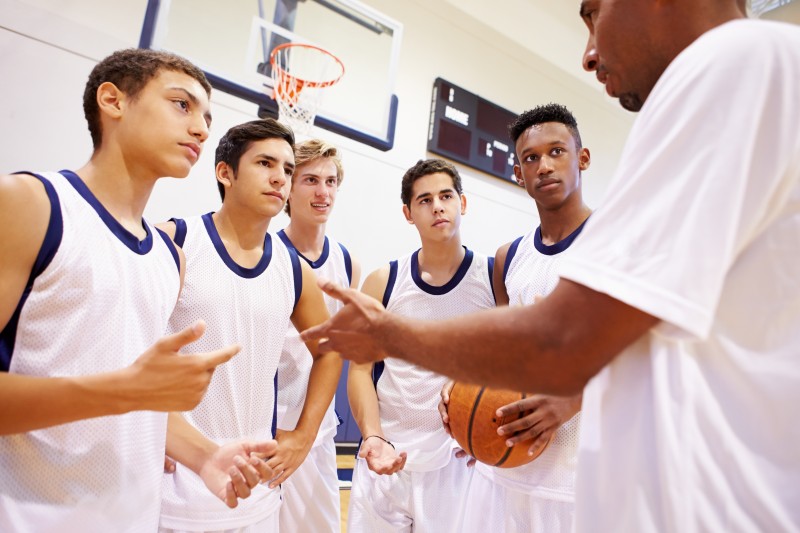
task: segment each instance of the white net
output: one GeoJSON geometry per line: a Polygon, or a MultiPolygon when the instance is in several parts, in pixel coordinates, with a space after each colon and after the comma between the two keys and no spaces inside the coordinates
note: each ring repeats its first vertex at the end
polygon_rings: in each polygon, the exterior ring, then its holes
{"type": "Polygon", "coordinates": [[[311,45],[292,43],[276,47],[271,54],[272,76],[274,82],[273,97],[278,104],[280,121],[288,125],[297,133],[307,134],[313,124],[325,89],[338,82],[344,73],[344,67],[341,61],[329,52],[311,45]]]}

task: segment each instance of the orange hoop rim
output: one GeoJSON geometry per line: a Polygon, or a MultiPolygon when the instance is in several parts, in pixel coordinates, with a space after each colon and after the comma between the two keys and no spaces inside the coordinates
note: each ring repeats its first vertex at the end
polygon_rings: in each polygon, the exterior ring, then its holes
{"type": "Polygon", "coordinates": [[[322,88],[328,87],[334,85],[342,78],[345,73],[345,68],[344,64],[337,56],[321,47],[304,43],[290,43],[292,42],[279,45],[274,48],[270,54],[270,63],[274,72],[278,72],[280,76],[290,79],[296,79],[301,87],[322,88]],[[333,59],[339,67],[341,72],[335,79],[318,81],[312,80],[306,80],[293,75],[276,62],[276,55],[281,51],[292,47],[305,48],[315,50],[333,59]]]}

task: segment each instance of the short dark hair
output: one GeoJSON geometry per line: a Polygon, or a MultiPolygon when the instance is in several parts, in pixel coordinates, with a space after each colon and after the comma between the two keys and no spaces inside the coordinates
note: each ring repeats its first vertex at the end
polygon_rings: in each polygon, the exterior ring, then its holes
{"type": "MultiPolygon", "coordinates": [[[[247,122],[230,128],[220,140],[215,153],[215,167],[221,162],[228,164],[236,175],[241,157],[249,148],[253,142],[275,138],[285,140],[294,151],[295,137],[290,128],[271,118],[266,118],[247,122]]],[[[223,185],[217,181],[218,189],[221,197],[224,201],[225,190],[223,185]]]]}
{"type": "Polygon", "coordinates": [[[532,126],[550,122],[557,122],[565,125],[572,135],[579,150],[583,147],[576,119],[573,115],[565,106],[553,103],[538,106],[519,115],[508,127],[508,131],[512,141],[515,145],[521,135],[532,126]]]}
{"type": "Polygon", "coordinates": [[[454,188],[460,196],[462,193],[461,177],[454,165],[441,159],[428,159],[426,160],[420,160],[413,166],[407,170],[402,179],[401,192],[401,197],[402,201],[406,206],[410,207],[413,184],[415,181],[425,176],[440,172],[450,175],[452,179],[454,188]]]}
{"type": "Polygon", "coordinates": [[[102,142],[102,132],[99,107],[97,101],[97,91],[100,85],[106,82],[112,83],[131,98],[135,99],[148,83],[163,70],[182,72],[196,79],[210,96],[211,87],[202,70],[187,60],[177,55],[167,52],[148,49],[124,49],[115,52],[98,63],[90,74],[85,87],[83,99],[83,106],[94,149],[98,149],[102,142]]]}

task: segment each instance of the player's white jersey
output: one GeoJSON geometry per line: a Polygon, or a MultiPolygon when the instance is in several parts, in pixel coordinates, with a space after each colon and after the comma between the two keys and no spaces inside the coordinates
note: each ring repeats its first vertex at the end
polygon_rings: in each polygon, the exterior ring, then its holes
{"type": "MultiPolygon", "coordinates": [[[[495,482],[515,490],[545,498],[574,502],[574,488],[577,446],[579,433],[580,412],[558,430],[546,450],[534,462],[515,468],[496,468],[478,463],[477,470],[495,482]]],[[[545,245],[542,241],[540,228],[514,241],[510,247],[503,266],[504,280],[510,305],[526,305],[534,302],[536,296],[544,296],[552,292],[558,282],[558,263],[568,252],[569,247],[582,230],[583,224],[563,240],[552,245],[545,245]]]]}
{"type": "MultiPolygon", "coordinates": [[[[235,263],[225,248],[210,214],[176,222],[176,242],[182,245],[186,258],[186,274],[182,293],[169,324],[170,331],[178,331],[200,318],[206,321],[206,331],[202,338],[187,346],[186,351],[203,352],[238,343],[242,350],[229,361],[216,369],[206,394],[198,406],[184,416],[207,437],[219,444],[242,438],[261,440],[273,438],[275,431],[275,420],[277,369],[286,329],[301,291],[302,281],[299,260],[281,241],[266,234],[263,256],[254,268],[245,268],[235,263]]],[[[277,510],[280,502],[279,492],[262,484],[255,487],[250,497],[240,501],[236,509],[230,509],[206,488],[200,477],[179,464],[175,473],[165,474],[161,526],[173,529],[197,530],[238,528],[262,520],[277,510]]]]}
{"type": "MultiPolygon", "coordinates": [[[[37,176],[45,185],[51,206],[49,227],[26,290],[11,320],[0,334],[0,370],[32,376],[81,376],[113,371],[129,366],[165,332],[167,321],[177,299],[180,286],[178,252],[167,236],[143,222],[147,235],[142,241],[125,229],[108,212],[75,173],[65,171],[37,176]]],[[[166,413],[139,411],[121,415],[90,419],[21,434],[0,437],[0,531],[151,532],[157,529],[166,427],[166,413]]],[[[38,401],[58,402],[63,400],[52,396],[38,401]]]]}
{"type": "MultiPolygon", "coordinates": [[[[445,433],[438,410],[441,390],[448,378],[399,359],[389,358],[374,365],[373,374],[376,385],[381,423],[386,438],[392,442],[397,450],[409,453],[405,469],[411,471],[429,471],[444,467],[450,461],[452,449],[458,445],[445,433]]],[[[491,280],[492,259],[467,249],[463,261],[457,272],[447,284],[438,287],[427,284],[419,274],[418,251],[390,263],[390,276],[382,302],[390,312],[425,320],[436,320],[465,314],[495,306],[491,280]]]]}
{"type": "MultiPolygon", "coordinates": [[[[278,428],[292,431],[296,426],[304,405],[310,372],[313,359],[295,327],[291,324],[287,332],[278,374],[278,428]]],[[[297,255],[311,266],[317,276],[326,278],[336,282],[343,286],[350,286],[352,279],[352,264],[349,252],[345,247],[326,235],[322,253],[316,261],[312,261],[299,253],[289,239],[284,230],[279,230],[278,235],[285,245],[295,251],[297,255]]],[[[338,424],[338,418],[334,410],[333,400],[319,428],[315,443],[331,438],[335,435],[338,424]]],[[[334,298],[324,294],[324,299],[331,317],[344,305],[334,298]]]]}

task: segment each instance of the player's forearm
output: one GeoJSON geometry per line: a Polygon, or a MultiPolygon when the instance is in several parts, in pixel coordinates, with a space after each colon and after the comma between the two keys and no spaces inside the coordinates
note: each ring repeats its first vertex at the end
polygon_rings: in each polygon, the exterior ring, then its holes
{"type": "Polygon", "coordinates": [[[125,396],[125,379],[120,371],[89,376],[69,377],[37,377],[6,373],[0,373],[0,403],[3,407],[0,411],[0,435],[16,434],[97,417],[122,414],[135,408],[135,402],[125,396]]]}
{"type": "Polygon", "coordinates": [[[347,386],[347,390],[351,411],[363,437],[374,435],[384,436],[380,421],[379,409],[376,390],[371,378],[371,373],[367,368],[371,369],[371,365],[356,365],[351,363],[347,386]]]}
{"type": "Polygon", "coordinates": [[[166,443],[166,454],[199,475],[201,468],[218,447],[214,442],[207,438],[193,426],[179,413],[169,413],[166,443]]]}
{"type": "Polygon", "coordinates": [[[310,372],[306,397],[302,411],[297,423],[296,430],[314,439],[335,394],[342,368],[342,360],[336,352],[330,352],[319,356],[314,360],[310,372]]]}

